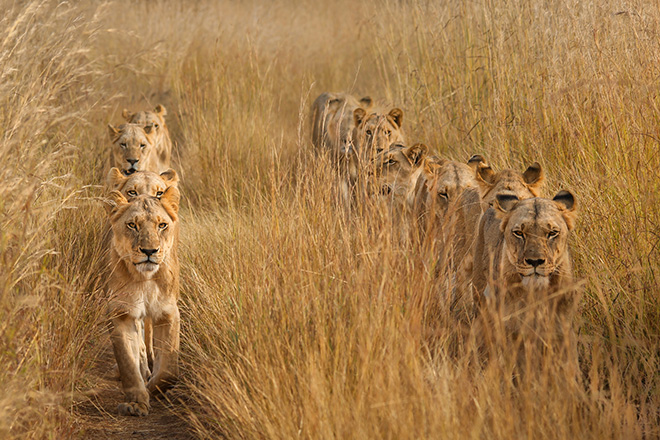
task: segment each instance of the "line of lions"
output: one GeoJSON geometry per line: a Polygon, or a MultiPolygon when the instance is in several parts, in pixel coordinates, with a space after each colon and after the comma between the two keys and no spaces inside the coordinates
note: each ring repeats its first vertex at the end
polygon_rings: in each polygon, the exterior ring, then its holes
{"type": "Polygon", "coordinates": [[[488,304],[496,308],[505,303],[514,303],[530,293],[539,294],[550,302],[569,302],[573,277],[568,242],[577,214],[575,196],[568,191],[560,191],[552,199],[542,197],[544,174],[541,165],[535,162],[522,172],[511,169],[495,171],[481,155],[475,155],[464,163],[432,155],[426,145],[419,143],[408,146],[404,140],[401,124],[403,113],[400,109],[381,110],[373,105],[371,98],[357,99],[347,94],[324,93],[311,105],[312,142],[317,151],[330,150],[336,167],[340,172],[340,193],[343,199],[349,198],[358,203],[385,202],[404,238],[413,236],[421,245],[421,249],[431,253],[437,268],[450,271],[454,278],[451,305],[472,308],[473,315],[481,313],[488,304]],[[361,180],[366,180],[366,201],[355,184],[361,180]],[[369,127],[370,138],[365,138],[365,121],[371,121],[369,127]],[[376,142],[369,139],[382,139],[386,133],[394,137],[376,142]]]}
{"type": "Polygon", "coordinates": [[[165,121],[166,108],[159,104],[153,111],[141,111],[134,113],[124,110],[122,114],[127,122],[117,127],[108,125],[111,142],[111,167],[105,181],[110,191],[106,200],[110,226],[108,258],[109,275],[107,281],[108,302],[107,309],[112,344],[124,398],[117,408],[120,415],[145,416],[150,412],[150,396],[164,393],[176,383],[178,376],[178,355],[180,342],[179,285],[179,264],[177,252],[179,236],[179,215],[180,193],[178,187],[178,174],[170,167],[172,144],[165,121]]]}
{"type": "MultiPolygon", "coordinates": [[[[344,204],[367,203],[386,204],[405,237],[413,236],[425,252],[430,252],[439,268],[449,269],[455,276],[451,307],[469,301],[477,312],[491,306],[500,307],[522,301],[530,292],[551,298],[561,307],[570,300],[566,294],[574,283],[568,241],[577,217],[575,196],[568,191],[560,191],[551,199],[541,197],[544,174],[540,164],[534,162],[523,172],[511,169],[496,171],[478,154],[463,162],[431,155],[425,143],[406,145],[402,124],[403,112],[399,107],[376,106],[370,97],[357,98],[348,94],[325,92],[315,100],[311,108],[312,144],[320,151],[328,151],[340,175],[339,193],[344,204]]],[[[178,242],[179,238],[179,176],[171,167],[172,143],[165,121],[166,109],[161,104],[152,111],[122,112],[126,124],[108,127],[111,143],[111,166],[106,179],[108,188],[107,209],[110,225],[108,259],[109,274],[107,282],[110,334],[124,397],[117,409],[121,415],[144,416],[150,412],[150,396],[165,392],[176,383],[179,374],[178,361],[180,331],[178,242]]]]}

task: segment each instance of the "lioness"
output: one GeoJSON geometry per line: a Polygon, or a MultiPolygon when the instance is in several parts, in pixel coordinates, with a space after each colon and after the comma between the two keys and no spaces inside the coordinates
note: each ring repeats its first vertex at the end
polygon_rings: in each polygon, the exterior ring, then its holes
{"type": "Polygon", "coordinates": [[[109,172],[106,179],[108,186],[111,190],[116,190],[121,192],[128,201],[139,195],[149,195],[153,197],[160,198],[167,188],[178,184],[178,176],[175,170],[169,169],[159,174],[149,171],[141,171],[126,175],[114,166],[109,172]]]}
{"type": "Polygon", "coordinates": [[[387,113],[381,112],[375,109],[370,110],[362,108],[356,108],[353,113],[354,119],[354,133],[353,137],[356,153],[361,160],[370,160],[377,154],[388,148],[391,144],[396,143],[402,144],[405,142],[403,132],[401,127],[403,120],[403,111],[398,108],[393,108],[387,113]]]}
{"type": "MultiPolygon", "coordinates": [[[[123,110],[122,115],[128,123],[141,125],[145,127],[152,126],[155,132],[154,139],[155,146],[161,168],[162,167],[169,167],[171,162],[172,143],[167,126],[165,122],[165,118],[167,111],[163,105],[157,105],[153,111],[140,111],[133,113],[126,109],[123,110]]],[[[150,171],[163,171],[163,168],[150,171]]]]}
{"type": "Polygon", "coordinates": [[[138,124],[127,124],[129,123],[115,127],[109,123],[108,128],[113,145],[112,150],[112,165],[118,167],[123,173],[127,175],[137,171],[145,170],[158,172],[166,170],[169,166],[161,163],[155,148],[155,131],[152,125],[143,126],[138,124]]]}
{"type": "MultiPolygon", "coordinates": [[[[544,177],[541,165],[535,162],[526,169],[522,174],[514,170],[508,169],[495,173],[488,165],[480,165],[477,170],[477,180],[481,186],[482,206],[486,209],[480,220],[476,239],[473,246],[472,258],[465,259],[465,264],[473,263],[470,271],[473,290],[473,298],[477,304],[482,299],[486,285],[486,278],[491,262],[491,256],[495,253],[498,243],[500,220],[496,217],[494,209],[490,205],[500,196],[508,196],[523,200],[539,196],[544,177]]],[[[462,272],[467,271],[463,267],[462,272]]]]}
{"type": "Polygon", "coordinates": [[[465,163],[449,160],[434,162],[426,162],[425,167],[426,182],[420,190],[419,196],[423,201],[422,227],[426,229],[430,239],[440,241],[442,248],[435,250],[442,252],[440,264],[448,264],[447,268],[454,269],[460,261],[464,259],[472,242],[482,210],[480,200],[480,186],[476,177],[476,170],[478,166],[482,166],[485,162],[482,156],[474,155],[465,163]]]}
{"type": "MultiPolygon", "coordinates": [[[[114,166],[110,171],[107,177],[107,183],[110,190],[116,190],[121,192],[125,198],[129,201],[140,195],[148,195],[153,197],[160,198],[169,187],[178,185],[178,176],[175,170],[170,169],[160,174],[149,171],[141,171],[135,172],[127,176],[114,166]]],[[[154,357],[153,350],[153,327],[150,317],[145,317],[144,324],[144,341],[147,361],[150,368],[153,366],[154,357]]]]}
{"type": "Polygon", "coordinates": [[[514,195],[498,195],[494,204],[495,215],[500,221],[500,227],[497,233],[497,241],[502,244],[495,247],[488,273],[485,278],[489,291],[488,295],[499,299],[499,289],[505,289],[508,295],[520,290],[553,291],[563,288],[572,283],[572,262],[568,249],[568,237],[573,228],[576,217],[576,203],[573,194],[567,191],[559,191],[552,200],[537,197],[519,201],[514,195]]]}
{"type": "Polygon", "coordinates": [[[129,202],[120,191],[112,191],[109,197],[111,204],[109,211],[112,233],[109,261],[111,272],[108,282],[109,303],[108,310],[111,329],[111,338],[126,401],[118,406],[119,414],[141,416],[149,413],[149,393],[163,392],[173,385],[178,375],[178,358],[180,321],[177,303],[179,292],[179,265],[177,256],[179,192],[177,186],[170,186],[159,199],[145,194],[136,196],[129,202]],[[146,360],[143,356],[142,337],[140,333],[141,323],[146,317],[153,321],[154,343],[154,370],[151,374],[146,360]]]}

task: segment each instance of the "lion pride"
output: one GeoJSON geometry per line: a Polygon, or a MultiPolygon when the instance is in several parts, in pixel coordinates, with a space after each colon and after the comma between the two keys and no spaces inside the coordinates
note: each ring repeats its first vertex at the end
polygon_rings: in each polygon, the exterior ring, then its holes
{"type": "Polygon", "coordinates": [[[159,199],[145,194],[136,196],[129,202],[120,191],[111,191],[109,213],[112,232],[109,254],[109,266],[111,270],[107,285],[109,297],[108,310],[111,331],[110,335],[124,393],[124,401],[117,407],[121,415],[145,416],[150,411],[149,394],[163,392],[173,385],[178,375],[178,359],[180,320],[177,302],[179,294],[179,263],[177,258],[179,192],[177,186],[170,186],[159,199]],[[143,344],[141,332],[142,322],[147,318],[153,322],[154,372],[150,371],[143,344]]]}

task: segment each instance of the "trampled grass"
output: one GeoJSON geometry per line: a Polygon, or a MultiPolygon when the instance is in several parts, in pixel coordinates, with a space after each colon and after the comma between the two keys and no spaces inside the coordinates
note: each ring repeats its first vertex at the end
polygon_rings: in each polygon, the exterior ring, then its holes
{"type": "Polygon", "coordinates": [[[109,144],[105,125],[121,121],[121,109],[166,105],[184,199],[181,237],[182,393],[191,396],[179,409],[199,438],[651,438],[659,436],[660,236],[660,177],[658,84],[660,11],[644,2],[425,2],[195,2],[55,2],[47,1],[3,2],[0,23],[0,158],[0,384],[0,438],[60,438],[79,435],[77,405],[88,394],[105,331],[101,270],[105,216],[101,201],[109,144]],[[484,365],[474,364],[474,350],[461,342],[465,328],[445,311],[449,277],[433,278],[430,263],[412,246],[400,244],[386,218],[366,213],[348,218],[337,207],[330,162],[315,155],[309,140],[308,107],[325,90],[365,94],[403,108],[407,140],[429,144],[434,152],[462,161],[479,152],[496,168],[519,168],[539,160],[547,174],[546,196],[566,187],[576,195],[581,210],[571,246],[582,290],[576,322],[580,369],[577,380],[549,353],[518,384],[511,380],[513,350],[484,365]]]}

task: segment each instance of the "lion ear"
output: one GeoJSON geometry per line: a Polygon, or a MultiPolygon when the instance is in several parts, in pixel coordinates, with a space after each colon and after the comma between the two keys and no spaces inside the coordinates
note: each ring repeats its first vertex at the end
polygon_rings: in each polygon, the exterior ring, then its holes
{"type": "Polygon", "coordinates": [[[119,135],[121,131],[119,128],[115,127],[111,124],[108,124],[108,131],[111,139],[115,140],[119,135]]]}
{"type": "Polygon", "coordinates": [[[566,222],[568,229],[572,231],[577,215],[577,206],[574,195],[570,192],[565,190],[563,190],[556,194],[553,200],[559,207],[566,222]]]}
{"type": "Polygon", "coordinates": [[[123,206],[128,204],[127,200],[122,193],[116,190],[112,190],[108,195],[105,201],[106,210],[109,215],[114,214],[117,210],[123,206]]]}
{"type": "Polygon", "coordinates": [[[372,98],[369,96],[364,96],[366,97],[362,97],[359,102],[360,102],[361,106],[368,109],[372,107],[373,103],[372,98]]]}
{"type": "Polygon", "coordinates": [[[353,113],[355,126],[358,127],[363,121],[366,116],[366,111],[362,108],[356,108],[353,113]]]}
{"type": "Polygon", "coordinates": [[[544,174],[541,165],[537,162],[535,162],[529,166],[523,174],[523,178],[525,182],[530,188],[535,189],[539,189],[543,182],[544,178],[544,174]]]}
{"type": "Polygon", "coordinates": [[[495,211],[495,215],[498,219],[502,220],[501,228],[503,231],[506,226],[504,220],[515,207],[519,201],[518,197],[514,195],[510,194],[498,194],[495,199],[493,203],[493,207],[495,211]]]}
{"type": "Polygon", "coordinates": [[[179,179],[177,174],[175,170],[171,168],[161,173],[160,172],[160,177],[165,181],[168,186],[171,186],[177,183],[179,179]]]}
{"type": "Polygon", "coordinates": [[[109,188],[115,190],[120,190],[121,188],[128,179],[128,177],[124,176],[120,170],[116,167],[112,167],[109,172],[106,178],[106,182],[109,188]]]}
{"type": "Polygon", "coordinates": [[[468,161],[467,163],[473,170],[476,173],[478,167],[480,163],[486,164],[485,159],[480,155],[473,155],[468,161]]]}
{"type": "Polygon", "coordinates": [[[178,214],[180,198],[180,193],[177,186],[171,186],[166,189],[160,199],[162,205],[167,212],[175,222],[178,218],[178,214]]]}
{"type": "Polygon", "coordinates": [[[424,143],[419,143],[414,145],[403,150],[403,153],[413,165],[420,165],[426,156],[428,152],[428,148],[424,143]]]}
{"type": "Polygon", "coordinates": [[[154,111],[156,113],[163,117],[167,115],[167,109],[162,104],[158,104],[160,105],[157,105],[154,111]]]}
{"type": "Polygon", "coordinates": [[[496,174],[490,166],[484,163],[478,163],[476,167],[476,171],[475,175],[478,185],[479,183],[480,191],[482,196],[495,184],[496,174]]]}
{"type": "Polygon", "coordinates": [[[123,109],[122,113],[122,117],[128,122],[131,122],[131,120],[135,114],[135,113],[130,112],[128,109],[123,109]]]}
{"type": "Polygon", "coordinates": [[[398,128],[400,128],[402,124],[403,116],[403,112],[401,109],[397,108],[393,108],[388,114],[392,119],[398,128]]]}

